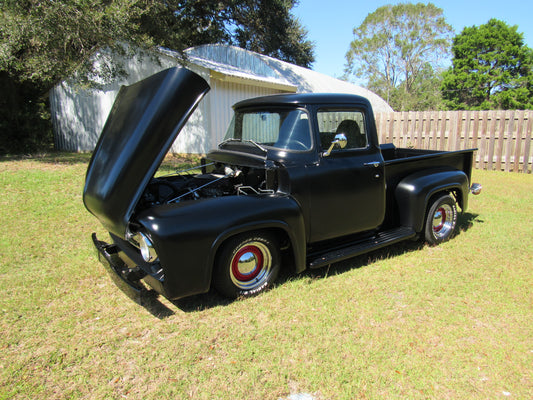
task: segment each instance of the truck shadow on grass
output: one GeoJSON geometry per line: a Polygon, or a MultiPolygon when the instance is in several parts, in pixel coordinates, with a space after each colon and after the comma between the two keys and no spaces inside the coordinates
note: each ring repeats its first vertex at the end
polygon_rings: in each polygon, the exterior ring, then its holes
{"type": "Polygon", "coordinates": [[[463,232],[466,231],[474,225],[474,222],[479,223],[484,223],[484,220],[480,219],[478,214],[466,212],[463,212],[458,215],[457,227],[457,231],[456,236],[460,235],[462,231],[463,232]]]}
{"type": "MultiPolygon", "coordinates": [[[[400,255],[423,249],[427,245],[424,241],[420,240],[406,241],[339,262],[334,263],[329,266],[316,269],[309,269],[299,274],[295,274],[290,268],[283,269],[274,287],[283,286],[286,282],[303,279],[327,279],[328,276],[340,275],[354,269],[358,269],[372,264],[380,260],[388,259],[400,256],[400,255]]],[[[230,300],[220,295],[213,289],[205,294],[197,295],[174,301],[168,302],[173,306],[184,312],[197,312],[216,307],[228,305],[238,300],[230,300]]],[[[146,299],[141,305],[154,316],[160,319],[164,319],[172,316],[176,313],[170,307],[163,303],[157,295],[154,294],[146,299]]],[[[465,212],[458,215],[456,238],[469,229],[476,223],[483,223],[478,214],[465,212]]]]}
{"type": "MultiPolygon", "coordinates": [[[[372,264],[380,260],[388,259],[397,257],[401,255],[415,251],[419,251],[428,245],[423,239],[420,238],[401,242],[378,250],[373,251],[339,262],[330,265],[330,266],[317,269],[309,269],[298,275],[298,277],[325,278],[329,275],[337,275],[372,264]]],[[[483,220],[478,219],[479,215],[466,212],[458,215],[456,232],[451,240],[457,240],[455,239],[474,225],[474,221],[483,223],[483,220]]],[[[286,280],[295,278],[288,275],[286,280]]],[[[279,283],[282,284],[283,282],[280,278],[279,283]]]]}
{"type": "Polygon", "coordinates": [[[148,296],[145,297],[140,305],[158,319],[164,319],[172,316],[176,314],[174,307],[185,313],[199,312],[204,310],[221,306],[226,306],[238,300],[231,300],[219,294],[215,289],[211,288],[209,292],[202,294],[195,295],[181,299],[171,301],[163,298],[154,291],[150,291],[148,296]]]}

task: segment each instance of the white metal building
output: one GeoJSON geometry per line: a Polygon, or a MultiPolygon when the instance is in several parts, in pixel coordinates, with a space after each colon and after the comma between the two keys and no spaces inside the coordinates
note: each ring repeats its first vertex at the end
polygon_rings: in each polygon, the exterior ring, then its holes
{"type": "MultiPolygon", "coordinates": [[[[211,90],[203,100],[171,148],[174,153],[206,153],[220,142],[231,119],[232,111],[231,106],[241,100],[259,96],[279,93],[310,92],[329,92],[358,94],[367,97],[371,102],[375,112],[389,112],[393,110],[383,99],[367,89],[291,64],[236,47],[224,45],[206,45],[187,49],[187,67],[202,76],[211,85],[211,90]]],[[[91,151],[94,147],[120,86],[131,84],[163,69],[178,65],[179,53],[162,49],[157,55],[140,53],[124,62],[127,78],[103,86],[100,90],[83,88],[72,79],[61,82],[50,93],[52,119],[54,125],[56,149],[74,151],[91,151]]],[[[108,62],[112,55],[101,53],[96,59],[98,63],[108,62]]]]}

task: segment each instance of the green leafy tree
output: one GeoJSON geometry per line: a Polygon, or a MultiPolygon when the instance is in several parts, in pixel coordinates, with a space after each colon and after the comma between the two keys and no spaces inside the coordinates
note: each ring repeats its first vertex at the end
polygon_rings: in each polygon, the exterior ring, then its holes
{"type": "MultiPolygon", "coordinates": [[[[306,32],[289,11],[297,3],[293,0],[77,0],[51,1],[27,0],[3,0],[0,5],[0,153],[33,151],[40,147],[50,147],[52,138],[47,93],[59,81],[70,75],[76,70],[88,73],[92,71],[91,57],[97,49],[106,47],[125,53],[124,41],[142,48],[162,46],[183,52],[188,47],[210,43],[225,43],[234,44],[308,67],[314,60],[312,44],[306,38],[306,32]]],[[[121,66],[109,64],[106,69],[98,69],[102,79],[111,78],[123,73],[121,66]]]]}
{"type": "Polygon", "coordinates": [[[517,26],[510,26],[503,22],[492,18],[486,25],[467,27],[455,37],[452,48],[453,56],[452,65],[449,70],[445,73],[442,85],[443,96],[448,107],[452,109],[481,110],[492,109],[533,109],[533,53],[531,49],[524,45],[523,35],[517,31],[517,26]]]}
{"type": "MultiPolygon", "coordinates": [[[[40,148],[45,150],[51,147],[52,135],[47,94],[54,84],[81,66],[89,66],[88,61],[96,48],[115,45],[115,38],[130,38],[140,44],[151,45],[150,38],[138,34],[137,26],[130,24],[132,12],[127,2],[72,0],[64,1],[6,0],[1,4],[0,13],[0,130],[1,136],[0,153],[15,152],[30,152],[40,148]]],[[[118,73],[120,66],[111,66],[108,72],[112,75],[118,73]]]]}
{"type": "Polygon", "coordinates": [[[289,11],[298,3],[294,0],[270,0],[266,1],[244,0],[232,9],[233,18],[236,26],[235,37],[236,44],[240,47],[277,58],[301,66],[310,67],[314,60],[313,44],[306,38],[307,32],[301,25],[299,21],[292,16],[289,11]]]}
{"type": "Polygon", "coordinates": [[[171,49],[181,51],[189,47],[201,44],[216,43],[228,43],[231,39],[232,35],[227,29],[228,24],[232,21],[231,8],[232,2],[228,1],[198,0],[136,0],[132,8],[137,11],[132,13],[132,22],[138,26],[140,32],[150,38],[158,45],[171,49]]]}
{"type": "Polygon", "coordinates": [[[138,22],[141,30],[162,46],[178,50],[201,44],[216,43],[224,43],[231,44],[305,67],[310,67],[314,60],[313,44],[307,38],[307,32],[291,13],[291,9],[297,4],[297,0],[227,0],[223,1],[213,0],[168,0],[162,1],[138,0],[135,6],[141,10],[138,22]]]}
{"type": "Polygon", "coordinates": [[[440,63],[448,56],[451,40],[452,28],[446,22],[442,14],[442,10],[431,3],[425,4],[400,3],[402,4],[383,6],[367,16],[361,25],[353,30],[354,38],[346,55],[345,77],[366,78],[369,87],[387,100],[396,110],[431,108],[436,108],[440,102],[440,94],[432,89],[433,96],[430,100],[424,93],[425,78],[433,82],[437,79],[440,63]],[[421,102],[412,101],[422,96],[421,102]],[[410,97],[408,101],[404,100],[406,96],[410,97]]]}
{"type": "MultiPolygon", "coordinates": [[[[442,80],[440,75],[436,74],[430,64],[426,64],[417,77],[409,92],[404,81],[396,88],[392,91],[391,96],[390,103],[395,105],[397,110],[408,110],[412,111],[425,110],[440,110],[446,108],[443,102],[440,89],[442,80]]],[[[380,90],[377,87],[375,91],[380,90]]]]}

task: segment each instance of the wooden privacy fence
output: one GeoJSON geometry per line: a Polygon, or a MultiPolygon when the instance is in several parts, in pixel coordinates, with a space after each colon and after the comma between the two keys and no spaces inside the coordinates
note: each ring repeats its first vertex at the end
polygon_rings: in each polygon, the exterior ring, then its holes
{"type": "Polygon", "coordinates": [[[533,160],[532,136],[533,126],[533,110],[521,111],[510,111],[437,111],[376,113],[376,124],[381,144],[391,142],[398,147],[411,147],[419,149],[427,149],[451,151],[472,148],[479,148],[475,155],[475,167],[481,169],[531,173],[533,160]]]}

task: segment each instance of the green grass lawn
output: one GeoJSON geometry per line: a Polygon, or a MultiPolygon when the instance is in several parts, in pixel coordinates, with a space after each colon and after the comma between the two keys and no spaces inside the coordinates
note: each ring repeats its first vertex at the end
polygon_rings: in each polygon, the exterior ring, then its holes
{"type": "Polygon", "coordinates": [[[0,162],[0,217],[3,225],[0,240],[0,315],[0,399],[101,399],[285,399],[296,393],[310,393],[314,399],[533,399],[533,175],[474,171],[474,180],[483,184],[483,194],[471,198],[469,210],[460,219],[461,232],[453,240],[435,248],[410,242],[323,269],[295,276],[285,275],[277,287],[255,298],[229,302],[212,293],[173,303],[160,299],[142,308],[117,289],[95,257],[90,238],[91,231],[106,237],[97,220],[84,209],[81,196],[88,155],[61,154],[27,159],[5,159],[0,162]]]}

